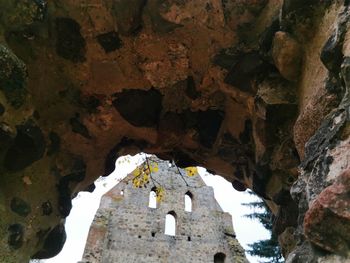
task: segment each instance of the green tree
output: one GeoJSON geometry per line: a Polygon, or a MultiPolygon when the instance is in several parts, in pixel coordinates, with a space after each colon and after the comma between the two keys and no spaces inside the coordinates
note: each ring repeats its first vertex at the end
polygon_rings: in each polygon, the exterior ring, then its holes
{"type": "MultiPolygon", "coordinates": [[[[252,213],[245,215],[245,217],[258,220],[264,227],[266,229],[271,233],[271,237],[269,239],[261,240],[255,242],[251,244],[248,244],[249,248],[250,249],[246,250],[248,254],[259,257],[265,259],[260,262],[279,263],[284,262],[278,242],[277,236],[273,232],[273,214],[265,203],[266,202],[262,201],[257,201],[241,204],[252,208],[255,210],[252,213]]],[[[252,192],[248,193],[252,195],[256,195],[252,192]]]]}

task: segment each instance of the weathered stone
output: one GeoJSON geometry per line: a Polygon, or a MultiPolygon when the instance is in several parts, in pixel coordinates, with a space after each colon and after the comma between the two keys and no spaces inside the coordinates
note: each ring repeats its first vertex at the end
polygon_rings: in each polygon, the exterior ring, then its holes
{"type": "MultiPolygon", "coordinates": [[[[248,147],[246,147],[236,139],[230,134],[229,133],[225,133],[222,137],[221,141],[220,142],[220,148],[218,151],[218,155],[219,155],[221,159],[228,161],[236,160],[240,157],[242,159],[240,160],[242,165],[246,164],[247,161],[244,156],[248,155],[248,151],[249,151],[248,147]]],[[[244,176],[239,175],[238,177],[236,176],[237,179],[242,179],[244,176]]],[[[240,134],[240,139],[242,139],[242,134],[240,134]]],[[[237,171],[240,169],[238,168],[235,170],[237,171]]]]}
{"type": "Polygon", "coordinates": [[[269,55],[269,53],[273,47],[273,41],[275,37],[276,32],[278,32],[280,28],[280,22],[278,17],[276,17],[272,22],[270,26],[267,28],[265,30],[261,35],[259,41],[259,43],[260,49],[262,53],[266,53],[266,55],[269,55]]]}
{"type": "Polygon", "coordinates": [[[274,35],[272,54],[275,64],[282,76],[288,80],[293,81],[297,81],[299,77],[300,73],[300,68],[302,51],[299,43],[286,32],[279,31],[274,35]]]}
{"type": "Polygon", "coordinates": [[[294,126],[294,141],[300,157],[304,160],[305,152],[305,145],[308,141],[315,133],[322,123],[326,117],[339,103],[337,97],[327,92],[321,92],[314,98],[309,100],[307,105],[305,107],[304,112],[300,113],[298,117],[294,126]]]}
{"type": "MultiPolygon", "coordinates": [[[[252,124],[253,130],[251,135],[255,144],[255,149],[256,161],[258,165],[254,177],[257,182],[253,183],[261,196],[266,196],[268,191],[272,191],[268,194],[272,200],[280,189],[277,188],[273,190],[266,187],[271,182],[276,180],[275,176],[281,177],[278,174],[284,173],[284,177],[288,177],[295,173],[293,170],[299,163],[299,158],[295,151],[294,144],[290,136],[288,131],[293,124],[289,121],[293,119],[297,112],[297,108],[295,92],[288,81],[280,77],[270,77],[259,84],[257,93],[255,99],[255,105],[257,112],[257,117],[255,117],[252,124]],[[281,142],[277,147],[276,141],[281,142]],[[261,132],[256,132],[258,130],[261,132]]],[[[290,184],[287,178],[283,184],[286,189],[290,188],[290,184]]]]}
{"type": "Polygon", "coordinates": [[[321,154],[328,149],[337,133],[341,130],[345,123],[347,119],[347,113],[343,109],[339,109],[333,113],[324,120],[321,126],[317,132],[313,135],[305,146],[305,159],[302,164],[303,167],[306,168],[321,154]]]}
{"type": "Polygon", "coordinates": [[[248,92],[253,92],[252,87],[251,80],[251,76],[259,72],[263,64],[263,62],[258,53],[253,52],[251,53],[244,54],[239,57],[237,62],[231,69],[227,75],[225,79],[225,83],[232,85],[243,91],[248,92]]]}
{"type": "Polygon", "coordinates": [[[81,96],[80,94],[79,105],[80,105],[86,109],[90,114],[93,113],[97,113],[98,111],[98,107],[101,106],[101,103],[99,99],[95,96],[81,96]]]}
{"type": "Polygon", "coordinates": [[[257,165],[256,170],[252,176],[253,186],[252,184],[252,189],[256,194],[262,198],[269,199],[269,198],[266,193],[267,193],[267,186],[271,177],[272,173],[268,165],[257,165]]]}
{"type": "Polygon", "coordinates": [[[65,59],[67,59],[75,63],[81,62],[85,62],[86,45],[86,41],[81,34],[81,28],[79,24],[71,18],[59,17],[55,19],[56,41],[56,51],[58,55],[65,59]]]}
{"type": "Polygon", "coordinates": [[[15,133],[8,125],[4,123],[0,123],[0,142],[2,146],[2,147],[0,150],[2,152],[6,152],[9,146],[11,146],[12,143],[15,137],[15,133]]]}
{"type": "Polygon", "coordinates": [[[24,0],[19,2],[9,2],[3,3],[3,7],[0,14],[1,19],[0,20],[3,23],[11,30],[16,30],[21,29],[38,21],[42,21],[45,18],[47,10],[47,0],[24,0]]]}
{"type": "Polygon", "coordinates": [[[59,193],[59,197],[58,202],[59,206],[58,208],[61,214],[64,218],[68,216],[72,207],[71,198],[72,200],[72,194],[70,186],[71,183],[76,183],[80,182],[85,178],[86,172],[86,165],[84,161],[82,159],[78,158],[74,158],[72,166],[69,173],[61,178],[59,181],[58,185],[56,186],[59,193]]]}
{"type": "Polygon", "coordinates": [[[232,183],[233,188],[238,191],[242,192],[246,191],[247,188],[246,187],[244,184],[237,180],[234,180],[232,183]]]}
{"type": "Polygon", "coordinates": [[[252,134],[253,132],[252,121],[249,119],[245,121],[244,130],[239,136],[239,139],[242,144],[248,144],[253,141],[252,134]]]}
{"type": "Polygon", "coordinates": [[[348,19],[348,15],[345,8],[345,12],[340,14],[335,30],[324,45],[320,57],[321,60],[328,70],[334,74],[338,72],[343,59],[343,52],[342,52],[346,30],[348,19]]]}
{"type": "Polygon", "coordinates": [[[307,242],[303,242],[303,243],[298,245],[289,255],[286,261],[286,263],[296,263],[313,262],[317,262],[317,260],[312,251],[312,249],[309,243],[307,242]]]}
{"type": "Polygon", "coordinates": [[[314,244],[319,247],[330,252],[340,254],[345,256],[348,254],[350,247],[350,197],[350,169],[338,177],[336,181],[330,186],[323,190],[312,204],[306,214],[304,221],[304,229],[306,237],[314,244]]]}
{"type": "Polygon", "coordinates": [[[308,0],[304,1],[300,0],[284,0],[281,12],[282,23],[281,24],[284,30],[285,29],[297,31],[298,33],[306,32],[306,28],[312,28],[314,22],[310,19],[307,19],[311,16],[315,17],[318,15],[316,11],[320,12],[319,8],[320,10],[325,9],[333,2],[330,0],[323,0],[319,1],[315,0],[308,0]]]}
{"type": "Polygon", "coordinates": [[[4,114],[5,112],[5,108],[0,102],[0,116],[4,114]]]}
{"type": "Polygon", "coordinates": [[[196,85],[194,80],[192,76],[189,76],[187,79],[186,91],[186,95],[190,98],[194,100],[200,97],[201,93],[196,90],[196,85]]]}
{"type": "Polygon", "coordinates": [[[176,164],[178,166],[182,168],[188,167],[191,166],[197,166],[198,164],[198,162],[192,158],[189,154],[182,152],[179,150],[178,150],[174,152],[174,161],[176,164]]]}
{"type": "Polygon", "coordinates": [[[283,7],[282,9],[283,13],[287,14],[290,13],[298,11],[296,10],[300,10],[306,7],[304,6],[306,5],[310,5],[314,4],[318,2],[317,0],[305,0],[307,1],[299,0],[287,0],[283,1],[283,7]]]}
{"type": "Polygon", "coordinates": [[[224,118],[224,113],[221,111],[210,110],[201,112],[203,111],[198,112],[198,117],[197,115],[198,120],[197,125],[196,125],[199,136],[199,140],[203,146],[208,147],[208,148],[212,147],[216,140],[219,131],[223,120],[224,118]]]}
{"type": "Polygon", "coordinates": [[[95,96],[97,95],[92,95],[82,94],[82,93],[78,88],[74,87],[69,87],[69,88],[62,90],[59,92],[59,96],[68,101],[70,104],[78,106],[84,108],[89,114],[98,112],[98,108],[101,104],[100,100],[95,96]]]}
{"type": "Polygon", "coordinates": [[[72,128],[72,131],[75,133],[77,133],[84,137],[88,139],[91,139],[91,135],[90,135],[88,130],[86,126],[81,122],[79,114],[75,114],[77,115],[69,120],[71,121],[69,121],[72,128]]]}
{"type": "Polygon", "coordinates": [[[48,147],[47,154],[50,155],[51,155],[58,152],[60,149],[61,144],[61,140],[57,133],[53,132],[51,132],[49,133],[50,145],[48,147]]]}
{"type": "Polygon", "coordinates": [[[126,90],[116,95],[117,98],[112,102],[118,112],[131,124],[137,127],[151,127],[157,124],[160,114],[162,107],[162,96],[159,91],[152,89],[147,91],[143,90],[126,90]]]}
{"type": "Polygon", "coordinates": [[[61,251],[66,240],[66,234],[65,229],[63,224],[59,224],[54,228],[50,231],[45,240],[44,243],[42,250],[41,250],[31,257],[34,259],[43,259],[50,258],[55,256],[61,251]]]}
{"type": "Polygon", "coordinates": [[[297,244],[294,234],[295,229],[292,227],[287,227],[284,232],[278,237],[278,241],[281,246],[283,256],[284,256],[286,259],[288,254],[289,255],[295,248],[297,244]]]}
{"type": "Polygon", "coordinates": [[[42,158],[45,152],[46,144],[44,136],[40,128],[29,121],[27,124],[21,125],[17,127],[17,134],[13,141],[12,145],[7,151],[4,157],[4,166],[7,170],[12,171],[18,171],[23,169],[30,165],[34,162],[42,158]]]}
{"type": "Polygon", "coordinates": [[[116,159],[120,157],[117,153],[121,150],[126,147],[130,147],[134,146],[138,147],[140,151],[144,151],[142,150],[147,146],[147,142],[143,140],[134,140],[127,137],[123,137],[117,145],[111,149],[110,149],[105,158],[104,167],[104,172],[102,176],[107,176],[113,172],[115,168],[116,159]]]}
{"type": "Polygon", "coordinates": [[[165,1],[159,0],[158,1],[154,1],[150,2],[147,3],[147,9],[148,13],[150,16],[153,30],[157,33],[161,33],[163,34],[168,33],[179,27],[183,26],[182,25],[174,23],[165,19],[164,18],[160,13],[160,7],[162,4],[163,6],[165,1]]]}
{"type": "Polygon", "coordinates": [[[18,249],[22,247],[23,243],[24,228],[22,225],[18,224],[13,224],[8,227],[8,245],[13,249],[18,249]]]}
{"type": "Polygon", "coordinates": [[[96,188],[95,184],[92,184],[90,185],[86,188],[82,191],[84,191],[92,193],[95,189],[96,188]]]}
{"type": "Polygon", "coordinates": [[[121,39],[119,37],[117,32],[114,31],[106,33],[102,34],[101,34],[97,36],[97,39],[99,43],[106,53],[112,52],[122,47],[123,44],[121,39]]]}
{"type": "Polygon", "coordinates": [[[47,216],[51,214],[53,210],[52,206],[50,201],[45,201],[47,202],[42,203],[41,207],[42,209],[42,215],[46,215],[47,216]]]}
{"type": "Polygon", "coordinates": [[[142,15],[143,9],[146,3],[146,0],[113,0],[113,9],[116,19],[118,28],[118,32],[124,35],[128,35],[133,34],[137,32],[141,29],[142,25],[142,15]]]}
{"type": "Polygon", "coordinates": [[[297,226],[298,212],[298,207],[297,205],[288,192],[288,193],[285,193],[285,196],[283,202],[284,204],[280,206],[277,213],[275,217],[275,223],[273,228],[273,232],[277,235],[281,235],[284,231],[290,227],[296,228],[295,227],[297,226]]]}
{"type": "Polygon", "coordinates": [[[31,208],[29,204],[21,198],[16,197],[11,200],[11,210],[21,216],[25,217],[29,214],[31,213],[31,208]]]}
{"type": "Polygon", "coordinates": [[[333,33],[331,37],[328,39],[323,48],[320,56],[321,60],[328,70],[332,72],[336,72],[338,71],[342,61],[343,56],[342,51],[341,40],[339,39],[343,38],[338,34],[341,34],[337,31],[337,32],[333,33]]]}
{"type": "Polygon", "coordinates": [[[213,59],[213,63],[227,70],[229,70],[238,62],[239,58],[239,51],[231,48],[227,48],[220,51],[213,59]]]}
{"type": "Polygon", "coordinates": [[[252,23],[268,3],[268,0],[262,0],[258,1],[254,0],[250,0],[238,1],[234,2],[227,0],[223,0],[222,2],[225,21],[229,26],[233,28],[238,27],[243,27],[248,24],[252,23]]]}
{"type": "Polygon", "coordinates": [[[341,73],[344,83],[345,81],[345,86],[346,90],[344,96],[344,101],[343,101],[345,105],[343,106],[347,107],[347,106],[350,101],[349,95],[350,89],[350,57],[345,57],[341,66],[341,73]]]}
{"type": "Polygon", "coordinates": [[[173,262],[203,262],[204,258],[212,261],[219,255],[224,255],[226,261],[240,263],[247,262],[242,248],[236,239],[230,215],[222,211],[214,197],[212,188],[205,185],[197,172],[191,177],[186,176],[186,171],[173,166],[169,167],[170,163],[157,159],[148,162],[157,161],[159,170],[151,175],[153,179],[145,187],[135,188],[131,181],[136,177],[131,173],[111,190],[102,197],[100,205],[90,229],[84,253],[82,262],[96,263],[121,261],[128,262],[136,262],[140,260],[151,263],[164,261],[173,262]],[[156,204],[156,208],[149,207],[150,193],[156,189],[154,181],[165,189],[164,198],[156,204]],[[167,213],[175,216],[176,223],[175,236],[164,234],[167,213]],[[192,211],[185,211],[185,194],[192,199],[192,211]],[[211,231],[207,231],[210,227],[211,231]]]}
{"type": "Polygon", "coordinates": [[[26,80],[27,76],[25,64],[19,59],[7,48],[0,43],[0,89],[4,94],[9,103],[14,107],[18,108],[23,105],[26,97],[27,92],[26,87],[26,80]]]}

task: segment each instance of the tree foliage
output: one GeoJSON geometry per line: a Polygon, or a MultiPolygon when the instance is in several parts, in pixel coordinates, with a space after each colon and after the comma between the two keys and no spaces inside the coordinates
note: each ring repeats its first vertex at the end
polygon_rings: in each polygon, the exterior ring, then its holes
{"type": "MultiPolygon", "coordinates": [[[[253,208],[254,212],[251,213],[244,216],[251,219],[257,219],[264,227],[266,229],[271,233],[271,237],[269,239],[261,240],[255,242],[251,244],[248,244],[249,248],[247,251],[248,254],[259,257],[263,259],[263,260],[259,262],[280,263],[284,262],[278,242],[277,236],[273,232],[273,214],[265,203],[261,200],[262,201],[257,201],[241,204],[253,208]]],[[[253,191],[248,193],[254,195],[253,191]]]]}
{"type": "MultiPolygon", "coordinates": [[[[166,192],[164,187],[151,175],[159,171],[159,162],[162,161],[155,156],[143,153],[142,163],[137,166],[132,173],[131,181],[134,187],[137,188],[147,187],[151,183],[156,194],[157,202],[162,201],[166,192]]],[[[197,167],[188,167],[184,169],[186,176],[190,177],[194,176],[198,174],[197,167]]],[[[176,165],[174,159],[171,164],[176,167],[179,175],[184,181],[187,186],[188,184],[184,175],[181,171],[176,165]]],[[[130,157],[128,156],[117,162],[120,163],[126,162],[130,163],[130,157]]]]}

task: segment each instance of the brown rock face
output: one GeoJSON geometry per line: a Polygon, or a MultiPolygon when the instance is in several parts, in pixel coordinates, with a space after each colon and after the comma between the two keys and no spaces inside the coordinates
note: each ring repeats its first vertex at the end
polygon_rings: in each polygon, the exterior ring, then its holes
{"type": "Polygon", "coordinates": [[[336,182],[322,191],[306,213],[304,220],[304,231],[307,238],[314,244],[330,252],[346,255],[349,251],[350,239],[350,171],[347,170],[337,178],[336,182]]]}
{"type": "MultiPolygon", "coordinates": [[[[349,167],[349,106],[350,68],[349,1],[279,0],[250,0],[232,1],[210,0],[156,0],[57,1],[35,0],[12,1],[0,0],[0,262],[26,262],[31,257],[51,257],[58,253],[65,239],[63,224],[71,209],[71,199],[81,190],[93,191],[93,181],[100,176],[106,176],[113,171],[116,157],[142,151],[158,155],[161,159],[173,159],[180,167],[199,165],[225,177],[238,190],[249,188],[265,199],[276,216],[275,229],[277,234],[287,233],[285,229],[295,229],[293,235],[298,242],[296,247],[286,245],[285,254],[289,262],[310,262],[324,259],[324,254],[313,249],[303,231],[304,216],[310,204],[349,167]]],[[[317,245],[322,248],[328,247],[327,241],[319,237],[317,245]]],[[[344,252],[340,257],[345,260],[344,252]]]]}
{"type": "Polygon", "coordinates": [[[300,75],[301,67],[301,55],[302,50],[298,42],[289,35],[288,33],[279,31],[275,33],[274,39],[273,41],[272,56],[274,60],[275,64],[282,76],[288,80],[293,81],[297,81],[300,75]]]}
{"type": "Polygon", "coordinates": [[[281,234],[279,235],[278,240],[279,244],[281,245],[282,251],[282,255],[286,258],[295,248],[297,244],[297,242],[294,236],[294,231],[296,230],[292,227],[289,227],[285,229],[285,231],[281,234]]]}

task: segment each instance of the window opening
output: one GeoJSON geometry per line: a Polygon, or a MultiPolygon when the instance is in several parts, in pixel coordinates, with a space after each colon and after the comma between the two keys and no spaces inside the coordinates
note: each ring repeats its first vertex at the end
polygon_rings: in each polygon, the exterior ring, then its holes
{"type": "Polygon", "coordinates": [[[175,236],[176,232],[176,215],[174,211],[170,211],[166,216],[165,223],[165,235],[175,236]]]}
{"type": "Polygon", "coordinates": [[[214,263],[224,263],[226,258],[226,255],[223,253],[218,253],[214,255],[214,263]]]}
{"type": "Polygon", "coordinates": [[[188,212],[192,212],[192,199],[193,195],[189,192],[188,191],[185,195],[185,211],[188,212]]]}
{"type": "Polygon", "coordinates": [[[152,189],[149,196],[149,207],[152,208],[157,208],[157,198],[156,189],[155,187],[153,188],[152,189]]]}

